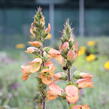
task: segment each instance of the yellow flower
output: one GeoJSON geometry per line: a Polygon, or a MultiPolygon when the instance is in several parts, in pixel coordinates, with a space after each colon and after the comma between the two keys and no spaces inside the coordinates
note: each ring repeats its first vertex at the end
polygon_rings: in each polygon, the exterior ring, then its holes
{"type": "Polygon", "coordinates": [[[109,61],[108,61],[104,64],[104,68],[107,70],[109,70],[109,61]]]}
{"type": "Polygon", "coordinates": [[[89,46],[94,46],[96,43],[96,41],[88,41],[87,44],[89,46]]]}
{"type": "Polygon", "coordinates": [[[25,48],[25,45],[22,43],[18,43],[20,44],[16,44],[16,48],[25,48]]]}
{"type": "Polygon", "coordinates": [[[78,56],[80,56],[84,54],[85,54],[86,50],[86,47],[85,46],[81,46],[78,53],[78,56]]]}
{"type": "Polygon", "coordinates": [[[96,59],[96,55],[92,54],[90,54],[90,55],[86,57],[86,60],[89,62],[94,61],[96,59]]]}

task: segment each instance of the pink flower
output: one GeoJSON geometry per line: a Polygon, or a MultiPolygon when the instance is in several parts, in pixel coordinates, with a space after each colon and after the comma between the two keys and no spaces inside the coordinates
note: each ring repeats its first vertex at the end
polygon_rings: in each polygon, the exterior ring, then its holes
{"type": "Polygon", "coordinates": [[[54,83],[52,83],[49,85],[49,89],[55,94],[58,95],[62,95],[62,94],[64,90],[54,83]]]}
{"type": "Polygon", "coordinates": [[[56,57],[60,55],[60,52],[58,50],[51,48],[48,53],[50,53],[48,54],[52,57],[56,57]]]}
{"type": "Polygon", "coordinates": [[[47,100],[53,100],[57,98],[59,96],[57,95],[50,90],[48,90],[47,93],[47,100]]]}
{"type": "Polygon", "coordinates": [[[65,73],[63,72],[59,72],[55,74],[54,75],[55,80],[59,80],[60,78],[65,77],[65,73]]]}
{"type": "Polygon", "coordinates": [[[49,71],[50,72],[54,72],[55,71],[55,67],[53,63],[51,61],[47,61],[49,62],[44,63],[44,66],[48,67],[49,71]]]}
{"type": "Polygon", "coordinates": [[[24,52],[29,53],[30,53],[30,54],[35,52],[37,49],[38,48],[32,47],[28,47],[26,51],[24,52]]]}
{"type": "Polygon", "coordinates": [[[76,103],[78,101],[79,97],[79,91],[77,87],[73,85],[69,85],[65,88],[66,98],[69,103],[76,103]]]}

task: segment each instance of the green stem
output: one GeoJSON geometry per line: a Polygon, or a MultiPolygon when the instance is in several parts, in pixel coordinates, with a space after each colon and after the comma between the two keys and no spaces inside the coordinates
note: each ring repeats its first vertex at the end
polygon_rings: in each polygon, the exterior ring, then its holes
{"type": "Polygon", "coordinates": [[[67,79],[70,83],[71,80],[71,77],[70,70],[68,67],[67,78],[67,79]]]}

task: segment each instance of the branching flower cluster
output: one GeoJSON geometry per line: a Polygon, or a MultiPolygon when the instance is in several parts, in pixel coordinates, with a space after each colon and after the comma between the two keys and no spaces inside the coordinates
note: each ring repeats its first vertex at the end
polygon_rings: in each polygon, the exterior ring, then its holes
{"type": "Polygon", "coordinates": [[[93,87],[92,76],[91,74],[86,73],[82,73],[78,71],[72,72],[71,69],[74,61],[78,55],[78,45],[77,41],[74,40],[74,35],[73,37],[72,29],[69,23],[69,21],[68,20],[64,26],[64,29],[62,35],[61,42],[62,42],[59,48],[59,50],[49,47],[44,47],[43,43],[44,43],[45,40],[50,39],[52,35],[50,34],[51,28],[50,24],[49,23],[47,29],[45,26],[45,20],[40,8],[39,8],[35,16],[34,15],[34,20],[32,24],[31,25],[30,32],[34,40],[29,42],[30,46],[30,47],[27,48],[26,53],[35,55],[34,56],[34,59],[26,64],[21,66],[23,74],[22,77],[23,80],[27,80],[32,74],[34,74],[36,79],[37,79],[38,83],[37,85],[38,89],[37,91],[38,93],[36,102],[37,102],[38,109],[45,109],[46,107],[46,101],[54,100],[59,97],[60,97],[68,103],[69,107],[69,109],[89,109],[89,106],[87,105],[78,105],[77,103],[79,99],[80,91],[82,88],[93,87]],[[55,59],[61,64],[63,71],[56,73],[56,68],[53,62],[52,63],[52,59],[55,59]],[[66,81],[67,85],[63,88],[62,88],[56,83],[61,81],[66,81]]]}

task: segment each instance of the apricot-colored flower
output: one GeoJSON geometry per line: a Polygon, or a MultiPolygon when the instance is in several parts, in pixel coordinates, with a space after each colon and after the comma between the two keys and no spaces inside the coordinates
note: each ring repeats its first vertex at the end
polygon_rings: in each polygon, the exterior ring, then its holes
{"type": "Polygon", "coordinates": [[[29,76],[32,72],[31,71],[31,66],[29,65],[23,65],[21,66],[23,74],[22,77],[23,80],[27,80],[29,76]]]}
{"type": "Polygon", "coordinates": [[[40,77],[43,83],[47,85],[51,84],[53,81],[53,79],[51,75],[49,73],[48,75],[44,74],[40,74],[40,77]]]}
{"type": "Polygon", "coordinates": [[[48,26],[45,31],[45,32],[49,33],[51,30],[51,25],[49,23],[48,26]]]}
{"type": "Polygon", "coordinates": [[[86,78],[82,79],[77,80],[76,84],[77,83],[79,88],[88,88],[86,87],[92,88],[93,87],[93,83],[91,78],[86,78]]]}
{"type": "Polygon", "coordinates": [[[38,48],[32,47],[28,47],[26,51],[24,52],[29,53],[30,53],[30,54],[35,52],[37,49],[38,48]]]}
{"type": "Polygon", "coordinates": [[[73,109],[90,109],[88,105],[76,105],[71,108],[73,109]]]}
{"type": "Polygon", "coordinates": [[[79,91],[77,87],[73,85],[69,85],[65,88],[66,98],[69,103],[76,103],[78,101],[79,97],[79,91]]]}
{"type": "Polygon", "coordinates": [[[16,43],[16,48],[25,48],[25,44],[21,43],[17,44],[16,43]]]}
{"type": "Polygon", "coordinates": [[[60,47],[60,51],[66,51],[69,47],[69,43],[68,42],[64,42],[60,47]]]}
{"type": "Polygon", "coordinates": [[[56,95],[63,95],[61,94],[65,91],[64,90],[54,83],[52,83],[49,85],[49,89],[56,95]]]}
{"type": "Polygon", "coordinates": [[[94,46],[96,43],[96,41],[88,41],[87,44],[89,46],[94,46]]]}
{"type": "Polygon", "coordinates": [[[49,72],[51,71],[47,68],[48,69],[43,69],[40,73],[39,78],[41,78],[42,82],[47,85],[51,84],[54,80],[53,81],[53,77],[54,73],[53,72],[49,72]]]}
{"type": "Polygon", "coordinates": [[[96,59],[96,55],[92,54],[90,54],[90,55],[86,57],[86,60],[89,62],[94,61],[96,59]]]}
{"type": "Polygon", "coordinates": [[[48,61],[44,63],[44,66],[48,68],[49,72],[54,72],[55,71],[55,67],[53,63],[50,61],[48,61]]]}
{"type": "Polygon", "coordinates": [[[54,91],[48,90],[47,93],[47,99],[49,100],[53,100],[57,98],[59,96],[57,95],[53,92],[54,91]]]}
{"type": "Polygon", "coordinates": [[[25,65],[23,65],[21,66],[23,74],[24,73],[25,74],[29,74],[37,72],[40,68],[42,61],[42,59],[41,58],[37,58],[35,59],[31,62],[25,65]]]}
{"type": "Polygon", "coordinates": [[[67,55],[67,59],[70,61],[73,61],[77,56],[77,55],[73,50],[69,50],[67,55]]]}
{"type": "Polygon", "coordinates": [[[42,61],[40,58],[37,58],[35,59],[31,62],[25,65],[23,65],[21,66],[23,74],[22,77],[23,80],[27,80],[30,74],[33,73],[37,72],[40,68],[42,61]]]}
{"type": "Polygon", "coordinates": [[[34,42],[29,42],[29,44],[31,44],[33,46],[37,47],[41,47],[42,45],[42,43],[38,41],[32,41],[34,42]]]}
{"type": "Polygon", "coordinates": [[[55,49],[51,48],[48,53],[49,54],[49,58],[53,58],[56,59],[61,65],[64,61],[64,59],[61,55],[60,51],[59,51],[55,49]]]}
{"type": "Polygon", "coordinates": [[[32,66],[31,72],[33,72],[33,73],[38,71],[40,68],[42,63],[42,59],[40,58],[35,58],[32,62],[28,63],[32,66]]]}
{"type": "Polygon", "coordinates": [[[109,70],[109,61],[108,61],[104,64],[104,68],[107,70],[109,70]]]}
{"type": "Polygon", "coordinates": [[[88,73],[80,73],[80,77],[83,78],[92,78],[94,76],[88,73]]]}

